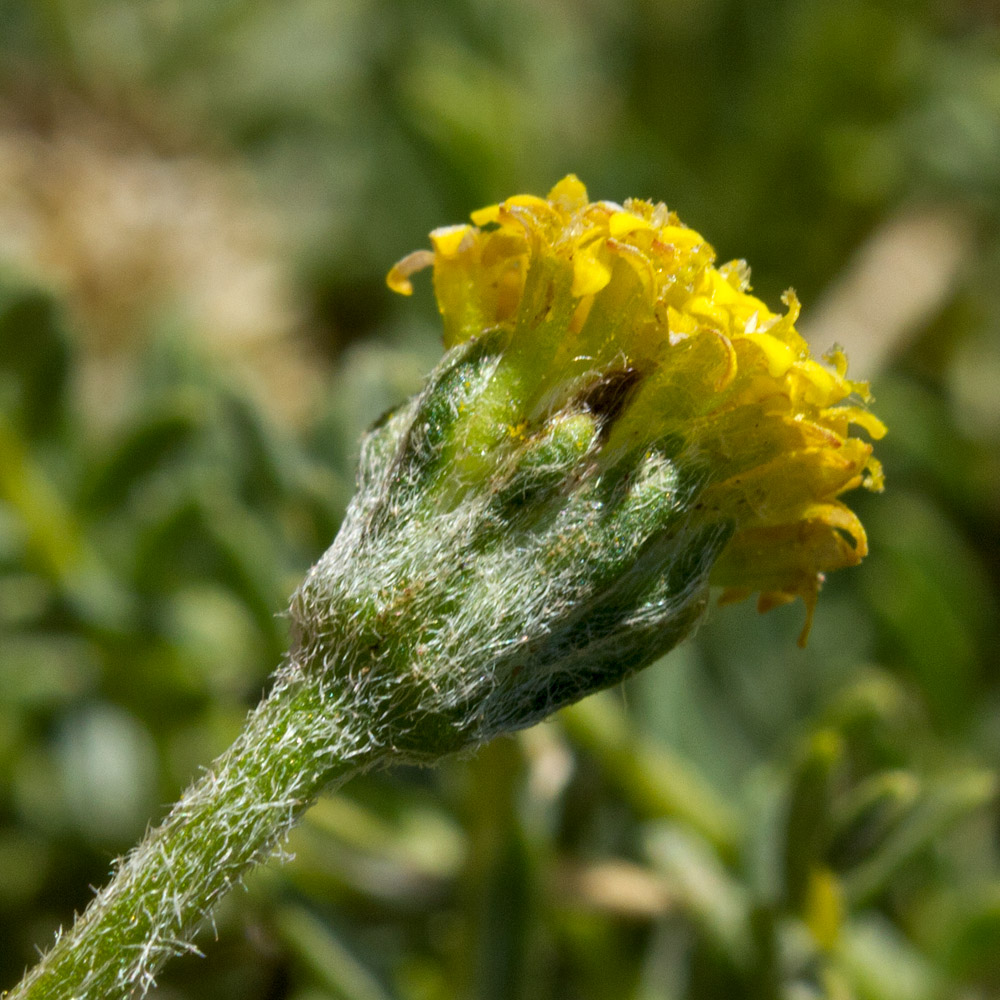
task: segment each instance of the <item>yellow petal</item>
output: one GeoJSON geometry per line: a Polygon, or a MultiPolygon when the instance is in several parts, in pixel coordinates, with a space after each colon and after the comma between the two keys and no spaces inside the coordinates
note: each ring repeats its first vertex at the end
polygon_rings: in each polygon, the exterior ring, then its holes
{"type": "Polygon", "coordinates": [[[791,374],[793,390],[803,402],[820,407],[826,407],[838,402],[849,394],[850,390],[840,378],[811,359],[797,361],[791,374]]]}
{"type": "Polygon", "coordinates": [[[887,431],[885,424],[871,412],[858,406],[829,407],[821,411],[821,416],[825,419],[832,421],[841,421],[845,429],[849,423],[863,428],[873,440],[881,440],[885,435],[887,431]]]}
{"type": "Polygon", "coordinates": [[[500,213],[500,204],[496,204],[471,212],[470,217],[477,227],[485,226],[498,220],[500,213]]]}
{"type": "Polygon", "coordinates": [[[570,294],[575,297],[581,297],[598,293],[609,283],[611,276],[611,270],[593,255],[588,253],[579,253],[574,256],[573,263],[573,280],[570,294]]]}
{"type": "Polygon", "coordinates": [[[417,250],[407,255],[394,266],[387,275],[386,281],[389,288],[399,294],[408,296],[413,294],[413,287],[409,277],[434,263],[434,253],[427,250],[417,250]]]}
{"type": "Polygon", "coordinates": [[[729,328],[729,313],[721,306],[716,304],[709,297],[701,296],[688,301],[686,311],[692,315],[705,320],[721,331],[726,332],[729,328]]]}
{"type": "Polygon", "coordinates": [[[469,245],[474,230],[466,224],[461,224],[435,229],[429,234],[436,253],[446,258],[455,256],[463,248],[463,244],[469,245]]]}
{"type": "Polygon", "coordinates": [[[692,248],[705,242],[701,234],[694,230],[683,226],[664,226],[658,231],[657,238],[664,244],[685,248],[692,248]]]}
{"type": "Polygon", "coordinates": [[[502,204],[502,208],[508,209],[516,207],[529,209],[545,215],[553,214],[553,207],[548,200],[532,195],[516,195],[509,198],[502,204]]]}
{"type": "Polygon", "coordinates": [[[745,343],[753,346],[762,355],[769,375],[775,378],[779,378],[787,373],[795,360],[795,354],[789,346],[776,338],[766,333],[745,334],[745,343]]]}
{"type": "Polygon", "coordinates": [[[608,221],[609,235],[618,239],[639,229],[648,230],[652,228],[651,223],[647,220],[626,211],[613,213],[608,221]]]}
{"type": "Polygon", "coordinates": [[[587,205],[588,197],[586,188],[574,174],[569,174],[552,187],[548,196],[549,200],[566,212],[572,212],[583,208],[587,205]]]}

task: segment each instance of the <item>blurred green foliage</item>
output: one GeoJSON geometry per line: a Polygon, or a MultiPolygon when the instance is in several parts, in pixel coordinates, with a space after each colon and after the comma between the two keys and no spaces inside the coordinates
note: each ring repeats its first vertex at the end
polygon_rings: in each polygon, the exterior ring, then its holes
{"type": "Polygon", "coordinates": [[[350,495],[357,438],[367,423],[415,387],[437,353],[430,294],[402,308],[383,287],[384,271],[435,227],[516,190],[542,191],[574,170],[598,197],[661,197],[730,255],[751,260],[758,292],[771,301],[793,281],[810,312],[863,243],[907,209],[932,204],[966,223],[964,266],[914,326],[866,330],[885,363],[873,376],[889,487],[885,496],[853,498],[872,539],[870,559],[827,583],[808,650],[794,646],[802,609],[715,612],[699,636],[618,693],[602,695],[527,733],[436,769],[371,775],[316,805],[289,845],[295,860],[263,871],[223,906],[203,959],[180,960],[161,977],[163,998],[581,998],[974,998],[1000,995],[1000,686],[997,631],[1000,572],[1000,19],[991,2],[830,0],[529,3],[275,0],[0,1],[0,983],[9,984],[185,783],[229,743],[286,646],[285,600],[329,540],[350,495]]]}

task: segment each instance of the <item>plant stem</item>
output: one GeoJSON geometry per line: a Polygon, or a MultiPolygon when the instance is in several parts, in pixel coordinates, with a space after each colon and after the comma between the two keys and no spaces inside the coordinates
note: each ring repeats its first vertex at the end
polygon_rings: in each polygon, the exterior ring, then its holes
{"type": "Polygon", "coordinates": [[[168,957],[185,952],[198,952],[190,937],[221,896],[253,867],[268,858],[305,809],[322,791],[372,763],[375,755],[366,748],[365,734],[351,733],[338,699],[293,662],[281,670],[274,690],[251,715],[239,739],[200,780],[193,784],[164,820],[118,866],[113,879],[13,992],[7,1000],[121,1000],[144,995],[155,983],[155,976],[168,957]]]}

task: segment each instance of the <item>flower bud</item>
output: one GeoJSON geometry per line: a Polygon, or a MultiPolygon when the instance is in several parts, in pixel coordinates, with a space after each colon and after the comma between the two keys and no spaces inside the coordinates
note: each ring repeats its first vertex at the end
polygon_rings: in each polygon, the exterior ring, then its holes
{"type": "Polygon", "coordinates": [[[379,705],[372,743],[424,760],[529,724],[572,700],[616,682],[652,661],[688,634],[704,612],[710,584],[720,585],[724,601],[758,592],[762,611],[801,596],[807,607],[806,635],[824,572],[860,562],[867,545],[863,527],[838,496],[859,485],[881,489],[881,471],[868,442],[850,434],[856,426],[878,439],[885,429],[867,410],[868,386],[849,379],[839,350],[819,365],[794,327],[800,306],[790,291],[781,316],[750,294],[748,268],[740,261],[715,268],[713,248],[663,206],[640,201],[590,203],[581,182],[570,175],[543,198],[519,196],[472,214],[473,223],[433,231],[432,250],[414,252],[389,272],[389,287],[410,295],[412,274],[431,265],[447,351],[422,392],[384,419],[364,441],[358,493],[335,543],[312,571],[293,602],[303,660],[359,702],[379,705]]]}

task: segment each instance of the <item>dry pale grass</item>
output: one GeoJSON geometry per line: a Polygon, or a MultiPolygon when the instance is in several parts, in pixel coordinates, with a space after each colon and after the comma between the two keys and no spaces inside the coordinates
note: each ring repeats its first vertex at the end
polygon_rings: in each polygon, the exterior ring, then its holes
{"type": "Polygon", "coordinates": [[[0,98],[0,267],[51,288],[66,305],[83,351],[79,385],[91,412],[112,421],[133,391],[132,371],[154,332],[168,329],[190,340],[191,349],[224,359],[226,370],[239,372],[263,404],[284,419],[303,417],[320,386],[319,365],[308,353],[302,334],[302,318],[293,293],[280,217],[263,203],[246,171],[220,157],[171,150],[169,144],[123,115],[89,107],[74,99],[47,95],[44,116],[30,114],[17,100],[0,98]]]}

